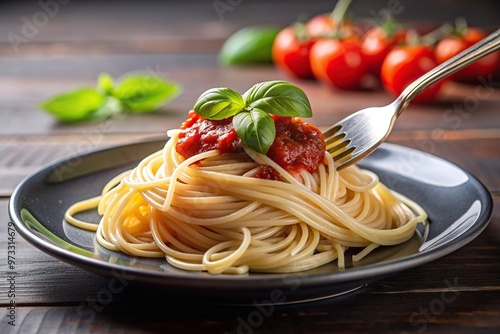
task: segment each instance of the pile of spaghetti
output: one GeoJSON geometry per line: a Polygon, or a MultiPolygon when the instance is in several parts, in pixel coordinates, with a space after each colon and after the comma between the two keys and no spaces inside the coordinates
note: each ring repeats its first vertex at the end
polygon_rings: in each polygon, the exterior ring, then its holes
{"type": "Polygon", "coordinates": [[[417,224],[426,220],[427,214],[418,204],[384,186],[374,173],[353,166],[337,171],[333,160],[326,150],[320,130],[298,118],[273,116],[276,126],[276,139],[267,154],[258,153],[241,144],[228,120],[217,121],[205,119],[192,111],[187,121],[179,128],[168,132],[170,138],[163,149],[144,158],[135,168],[117,176],[104,187],[101,196],[77,203],[68,209],[65,219],[69,222],[84,229],[97,230],[96,239],[103,247],[135,256],[165,258],[172,266],[186,270],[205,271],[214,274],[243,274],[249,271],[278,273],[305,271],[336,260],[340,268],[345,266],[345,253],[348,248],[360,248],[352,260],[357,261],[377,247],[400,244],[412,237],[417,224]],[[76,213],[96,207],[102,218],[99,224],[81,221],[75,218],[76,213]]]}

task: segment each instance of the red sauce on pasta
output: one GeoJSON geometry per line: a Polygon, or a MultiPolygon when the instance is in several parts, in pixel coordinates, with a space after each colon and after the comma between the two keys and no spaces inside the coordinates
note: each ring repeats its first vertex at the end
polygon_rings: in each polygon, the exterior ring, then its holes
{"type": "MultiPolygon", "coordinates": [[[[276,137],[266,155],[289,172],[293,174],[306,170],[312,174],[324,160],[325,144],[323,136],[319,129],[312,125],[304,122],[299,118],[273,116],[276,128],[276,137]]],[[[180,127],[181,131],[175,150],[186,159],[190,157],[216,148],[221,154],[235,152],[240,148],[240,141],[232,125],[232,118],[221,120],[208,120],[190,110],[187,120],[180,127]]],[[[274,180],[280,179],[278,174],[271,166],[262,166],[255,177],[274,180]]]]}
{"type": "Polygon", "coordinates": [[[261,165],[258,171],[254,176],[254,177],[262,179],[273,180],[280,180],[280,176],[278,171],[274,168],[268,165],[261,165]]]}
{"type": "Polygon", "coordinates": [[[299,172],[304,169],[311,173],[314,172],[323,161],[326,147],[323,136],[319,129],[312,125],[304,122],[299,118],[273,116],[276,128],[276,137],[273,143],[267,152],[267,156],[284,168],[289,172],[293,174],[299,172]]]}
{"type": "Polygon", "coordinates": [[[232,118],[221,120],[210,120],[206,119],[191,110],[188,115],[188,119],[181,125],[180,129],[183,130],[180,134],[176,147],[176,151],[186,159],[197,154],[216,149],[222,154],[234,152],[238,149],[239,139],[232,125],[232,118]]]}

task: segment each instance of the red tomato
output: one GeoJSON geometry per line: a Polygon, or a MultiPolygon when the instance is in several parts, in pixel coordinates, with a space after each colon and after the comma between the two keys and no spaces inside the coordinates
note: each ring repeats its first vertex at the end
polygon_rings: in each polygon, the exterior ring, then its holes
{"type": "MultiPolygon", "coordinates": [[[[420,45],[413,45],[411,46],[398,46],[391,50],[387,55],[382,65],[381,72],[381,80],[386,90],[396,96],[402,93],[407,86],[422,75],[434,68],[437,64],[432,50],[426,46],[420,45]]],[[[438,93],[443,83],[442,79],[441,81],[433,85],[417,96],[413,101],[418,102],[428,102],[434,100],[438,93]]]]}
{"type": "Polygon", "coordinates": [[[312,46],[310,56],[312,69],[315,76],[321,81],[338,88],[343,89],[348,89],[360,87],[361,80],[366,73],[365,68],[365,62],[359,45],[350,41],[338,39],[320,39],[312,46]]]}
{"type": "Polygon", "coordinates": [[[312,17],[306,24],[306,30],[308,35],[314,37],[320,37],[326,34],[331,33],[334,29],[334,23],[329,14],[323,14],[312,17]]]}
{"type": "Polygon", "coordinates": [[[363,39],[361,48],[366,60],[368,72],[375,74],[379,76],[383,61],[391,49],[406,39],[406,31],[402,30],[398,31],[391,37],[383,27],[375,27],[369,30],[368,30],[363,39]]]}
{"type": "Polygon", "coordinates": [[[278,33],[273,44],[272,52],[273,60],[276,66],[285,72],[293,76],[300,78],[312,78],[313,75],[309,59],[310,50],[314,42],[312,39],[300,40],[296,35],[294,27],[287,27],[278,33]]]}
{"type": "MultiPolygon", "coordinates": [[[[336,25],[333,21],[331,15],[327,14],[322,14],[313,17],[307,22],[305,27],[306,29],[307,35],[313,38],[319,38],[327,36],[333,33],[336,25]]],[[[351,22],[347,21],[342,21],[341,25],[340,32],[344,38],[350,37],[359,36],[359,32],[357,27],[351,22]]]]}
{"type": "MultiPolygon", "coordinates": [[[[486,33],[480,29],[474,28],[468,28],[460,35],[455,35],[447,37],[438,42],[435,48],[435,56],[438,62],[441,63],[461,52],[486,37],[486,33]]],[[[451,78],[461,81],[473,81],[482,76],[486,76],[495,72],[500,63],[500,52],[494,52],[480,59],[463,69],[454,74],[451,78]]]]}

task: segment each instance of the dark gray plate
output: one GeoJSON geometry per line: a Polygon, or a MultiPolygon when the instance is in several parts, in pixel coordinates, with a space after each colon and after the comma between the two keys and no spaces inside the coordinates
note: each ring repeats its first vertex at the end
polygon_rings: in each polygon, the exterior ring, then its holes
{"type": "MultiPolygon", "coordinates": [[[[427,239],[423,240],[426,233],[421,229],[406,243],[391,247],[381,247],[356,264],[348,262],[345,270],[339,270],[334,263],[299,274],[264,274],[252,273],[241,276],[219,275],[215,276],[201,272],[189,272],[173,268],[164,259],[147,259],[132,257],[105,249],[95,242],[93,233],[76,228],[66,223],[63,218],[65,210],[76,201],[99,194],[104,184],[117,173],[135,166],[145,156],[161,148],[164,144],[163,139],[102,150],[64,160],[50,165],[26,178],[14,191],[9,206],[10,216],[20,234],[33,245],[56,258],[98,274],[136,284],[158,286],[171,296],[194,296],[198,300],[213,301],[236,304],[256,302],[280,304],[319,299],[345,293],[385,276],[435,260],[456,250],[474,239],[488,224],[492,210],[492,199],[486,188],[472,175],[447,161],[419,151],[391,144],[384,144],[358,165],[376,172],[386,185],[421,204],[428,213],[430,222],[427,239]]],[[[97,213],[87,213],[85,218],[98,222],[97,213]]]]}

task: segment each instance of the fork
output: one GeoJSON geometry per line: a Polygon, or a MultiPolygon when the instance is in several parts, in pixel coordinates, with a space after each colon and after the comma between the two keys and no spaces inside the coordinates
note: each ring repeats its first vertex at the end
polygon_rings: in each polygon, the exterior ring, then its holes
{"type": "Polygon", "coordinates": [[[334,159],[338,171],[357,162],[371,153],[388,137],[397,118],[416,96],[433,84],[500,48],[500,29],[472,46],[434,68],[414,81],[389,105],[381,107],[372,107],[360,110],[337,122],[323,133],[326,143],[326,149],[334,159]]]}

